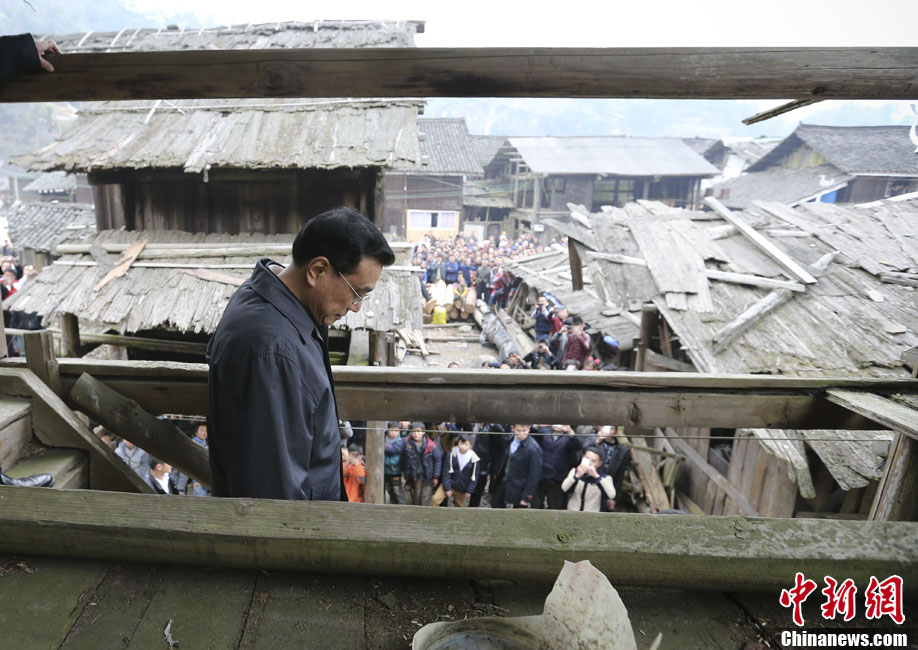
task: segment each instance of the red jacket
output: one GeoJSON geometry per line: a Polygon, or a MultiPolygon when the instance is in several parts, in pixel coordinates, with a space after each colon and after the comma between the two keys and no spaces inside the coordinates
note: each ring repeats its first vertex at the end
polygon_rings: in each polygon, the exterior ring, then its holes
{"type": "Polygon", "coordinates": [[[584,332],[578,336],[573,334],[569,335],[567,345],[562,356],[561,367],[563,368],[570,360],[576,360],[581,368],[591,348],[591,340],[588,334],[584,332]]]}

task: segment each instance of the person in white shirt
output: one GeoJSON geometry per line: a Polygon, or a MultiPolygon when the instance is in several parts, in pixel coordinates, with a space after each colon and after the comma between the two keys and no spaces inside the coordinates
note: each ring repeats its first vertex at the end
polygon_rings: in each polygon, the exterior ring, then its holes
{"type": "Polygon", "coordinates": [[[570,471],[562,483],[562,488],[568,495],[567,510],[600,512],[603,499],[608,503],[614,499],[616,493],[612,478],[600,472],[601,458],[599,450],[594,447],[589,447],[585,450],[581,463],[570,471]]]}

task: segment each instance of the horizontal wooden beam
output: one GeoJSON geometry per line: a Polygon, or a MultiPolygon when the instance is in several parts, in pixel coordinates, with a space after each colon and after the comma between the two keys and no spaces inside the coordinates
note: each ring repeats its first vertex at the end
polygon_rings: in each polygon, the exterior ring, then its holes
{"type": "Polygon", "coordinates": [[[824,48],[375,48],[341,49],[208,50],[71,54],[49,57],[55,67],[55,73],[21,75],[0,86],[0,102],[78,101],[148,99],[214,98],[477,97],[591,97],[733,99],[914,99],[918,80],[918,48],[892,47],[824,48]]]}
{"type": "MultiPolygon", "coordinates": [[[[918,524],[899,522],[864,522],[728,517],[692,517],[616,514],[606,515],[550,510],[452,509],[386,505],[235,499],[194,499],[81,491],[47,491],[24,488],[5,488],[0,495],[0,552],[60,555],[63,539],[69,556],[280,570],[378,575],[504,579],[551,582],[566,561],[590,560],[613,584],[726,591],[762,591],[791,585],[797,570],[813,576],[840,575],[865,585],[871,575],[912,575],[918,559],[918,524]]],[[[918,582],[905,580],[905,589],[914,591],[918,582]]]]}

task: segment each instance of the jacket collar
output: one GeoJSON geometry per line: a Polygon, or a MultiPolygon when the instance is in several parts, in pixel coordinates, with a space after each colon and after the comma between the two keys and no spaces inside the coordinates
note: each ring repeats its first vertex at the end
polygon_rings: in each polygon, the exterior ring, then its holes
{"type": "Polygon", "coordinates": [[[251,285],[254,290],[277,309],[297,330],[304,343],[315,335],[320,341],[324,342],[324,333],[320,330],[307,309],[273,271],[269,267],[270,265],[284,266],[268,258],[260,258],[250,278],[251,285]]]}

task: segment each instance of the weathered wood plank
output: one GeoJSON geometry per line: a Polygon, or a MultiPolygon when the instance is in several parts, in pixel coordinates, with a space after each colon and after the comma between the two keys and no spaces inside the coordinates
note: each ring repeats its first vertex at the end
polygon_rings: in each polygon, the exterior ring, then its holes
{"type": "MultiPolygon", "coordinates": [[[[60,650],[98,650],[102,648],[116,648],[128,646],[159,586],[164,572],[164,566],[143,564],[112,563],[104,578],[94,590],[85,595],[83,611],[70,630],[60,650]]],[[[33,556],[31,560],[35,562],[39,570],[49,571],[65,580],[72,571],[80,571],[87,560],[68,560],[65,565],[45,567],[45,563],[56,559],[33,556]]]]}
{"type": "Polygon", "coordinates": [[[81,344],[78,320],[76,315],[68,313],[60,313],[60,325],[61,357],[77,357],[81,356],[81,344]]]}
{"type": "Polygon", "coordinates": [[[656,517],[623,514],[607,515],[562,511],[421,508],[406,506],[234,499],[186,499],[102,492],[38,490],[10,487],[0,493],[0,552],[60,553],[60,539],[66,538],[68,555],[301,571],[550,581],[555,578],[564,560],[588,559],[615,584],[701,589],[738,590],[778,588],[796,571],[817,575],[846,575],[859,584],[871,575],[911,575],[918,556],[918,524],[899,522],[862,522],[726,517],[656,517]]]}
{"type": "Polygon", "coordinates": [[[735,487],[719,472],[715,469],[690,446],[676,435],[664,432],[667,438],[678,452],[684,454],[694,465],[700,469],[724,492],[735,502],[746,515],[757,516],[756,510],[739,490],[735,487]]]}
{"type": "Polygon", "coordinates": [[[204,569],[173,566],[166,570],[159,586],[132,637],[131,648],[168,648],[163,632],[171,620],[170,634],[180,648],[206,648],[216,650],[236,650],[245,620],[245,614],[252,600],[255,577],[251,572],[228,569],[204,569]]]}
{"type": "Polygon", "coordinates": [[[887,458],[882,477],[869,513],[869,519],[875,521],[915,521],[918,516],[918,460],[918,441],[901,433],[897,433],[887,458]]]}
{"type": "Polygon", "coordinates": [[[735,227],[742,234],[790,274],[805,284],[815,283],[816,279],[798,263],[776,246],[768,239],[753,228],[741,217],[735,214],[713,197],[705,197],[705,203],[735,227]]]}
{"type": "Polygon", "coordinates": [[[758,48],[382,48],[129,52],[78,54],[51,57],[56,75],[19,75],[0,88],[0,101],[86,101],[130,99],[260,97],[620,97],[737,99],[741,98],[912,99],[918,58],[917,48],[758,48]]]}
{"type": "Polygon", "coordinates": [[[140,253],[146,244],[146,240],[133,242],[122,254],[118,261],[116,266],[105,275],[97,284],[93,286],[93,291],[97,292],[111,281],[125,275],[140,253]]]}
{"type": "Polygon", "coordinates": [[[712,335],[713,350],[715,354],[722,352],[728,348],[734,341],[759,322],[767,315],[793,298],[794,293],[784,289],[776,289],[754,303],[712,335]]]}
{"type": "Polygon", "coordinates": [[[909,407],[873,393],[836,389],[829,389],[826,393],[827,400],[873,420],[885,427],[906,435],[914,439],[918,439],[918,410],[909,407]]]}
{"type": "Polygon", "coordinates": [[[61,395],[60,376],[57,361],[55,357],[53,345],[53,337],[49,331],[31,331],[23,335],[25,345],[26,363],[29,369],[56,394],[61,395]]]}
{"type": "Polygon", "coordinates": [[[169,422],[158,419],[146,411],[135,401],[124,397],[90,375],[84,373],[74,385],[69,394],[69,400],[78,408],[116,434],[126,439],[209,487],[212,482],[208,451],[195,443],[169,422]]]}
{"type": "Polygon", "coordinates": [[[73,624],[90,601],[85,596],[93,591],[102,580],[110,563],[105,561],[87,561],[71,567],[67,559],[55,558],[40,558],[36,561],[26,557],[22,563],[28,569],[8,567],[12,570],[0,577],[0,629],[2,633],[0,644],[5,648],[58,648],[73,624]]]}
{"type": "Polygon", "coordinates": [[[655,352],[652,350],[648,349],[644,351],[644,364],[645,368],[649,365],[668,369],[677,372],[696,372],[696,368],[691,364],[680,361],[655,352]]]}
{"type": "Polygon", "coordinates": [[[775,279],[747,274],[726,272],[709,269],[705,271],[708,278],[721,281],[773,289],[786,289],[791,291],[800,292],[805,291],[805,286],[796,282],[775,279]]]}

